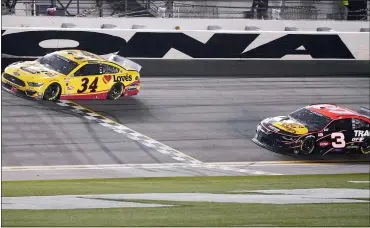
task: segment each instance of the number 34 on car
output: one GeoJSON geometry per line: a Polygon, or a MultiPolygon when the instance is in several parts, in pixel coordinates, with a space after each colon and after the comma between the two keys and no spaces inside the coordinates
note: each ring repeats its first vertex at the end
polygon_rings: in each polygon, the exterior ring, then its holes
{"type": "Polygon", "coordinates": [[[2,75],[2,88],[10,93],[25,97],[41,100],[42,99],[49,100],[78,99],[108,99],[115,100],[123,96],[130,96],[137,95],[140,89],[141,82],[140,75],[141,66],[134,62],[116,54],[112,54],[108,59],[89,52],[80,50],[63,50],[48,54],[34,61],[17,62],[10,65],[5,69],[2,75]]]}

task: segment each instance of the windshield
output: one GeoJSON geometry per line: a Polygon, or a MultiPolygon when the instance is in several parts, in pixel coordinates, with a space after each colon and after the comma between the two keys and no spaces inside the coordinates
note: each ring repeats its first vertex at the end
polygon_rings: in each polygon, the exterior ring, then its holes
{"type": "Polygon", "coordinates": [[[331,119],[325,116],[318,113],[305,108],[302,108],[290,114],[289,116],[294,119],[306,125],[310,131],[314,131],[323,129],[331,120],[331,119]]]}
{"type": "Polygon", "coordinates": [[[41,64],[50,69],[56,71],[65,75],[67,75],[74,69],[79,65],[77,63],[62,56],[55,54],[51,54],[53,55],[47,55],[37,60],[41,64]]]}

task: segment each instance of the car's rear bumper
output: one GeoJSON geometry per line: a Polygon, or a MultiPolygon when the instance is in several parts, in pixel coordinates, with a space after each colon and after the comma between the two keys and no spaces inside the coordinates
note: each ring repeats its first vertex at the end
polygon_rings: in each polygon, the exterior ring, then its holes
{"type": "Polygon", "coordinates": [[[134,96],[138,94],[140,90],[141,84],[141,82],[140,81],[136,81],[132,83],[126,87],[123,94],[122,95],[122,96],[127,97],[134,96]]]}

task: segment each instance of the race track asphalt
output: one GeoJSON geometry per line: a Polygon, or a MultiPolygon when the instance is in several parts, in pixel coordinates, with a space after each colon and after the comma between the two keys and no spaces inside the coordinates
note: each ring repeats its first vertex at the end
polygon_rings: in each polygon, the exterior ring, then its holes
{"type": "MultiPolygon", "coordinates": [[[[158,78],[142,77],[142,89],[138,96],[114,101],[76,101],[77,103],[116,121],[132,129],[180,151],[202,162],[235,162],[301,160],[306,158],[283,155],[269,151],[254,144],[252,140],[258,122],[267,117],[286,114],[305,105],[313,103],[333,103],[355,109],[362,105],[369,106],[370,82],[368,78],[288,78],[254,79],[240,78],[158,78]]],[[[72,112],[52,102],[25,100],[2,91],[2,166],[90,165],[99,164],[140,164],[177,162],[164,154],[158,153],[130,139],[96,123],[91,122],[72,112]]],[[[354,159],[354,156],[335,155],[317,158],[322,160],[343,159],[354,159]]]]}

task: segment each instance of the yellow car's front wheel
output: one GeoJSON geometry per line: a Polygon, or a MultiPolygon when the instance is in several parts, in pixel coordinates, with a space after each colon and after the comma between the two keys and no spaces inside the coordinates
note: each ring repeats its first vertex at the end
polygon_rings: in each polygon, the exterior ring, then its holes
{"type": "Polygon", "coordinates": [[[53,100],[57,100],[59,97],[61,93],[61,86],[57,83],[52,83],[52,84],[48,86],[44,93],[43,99],[52,101],[53,100]]]}

